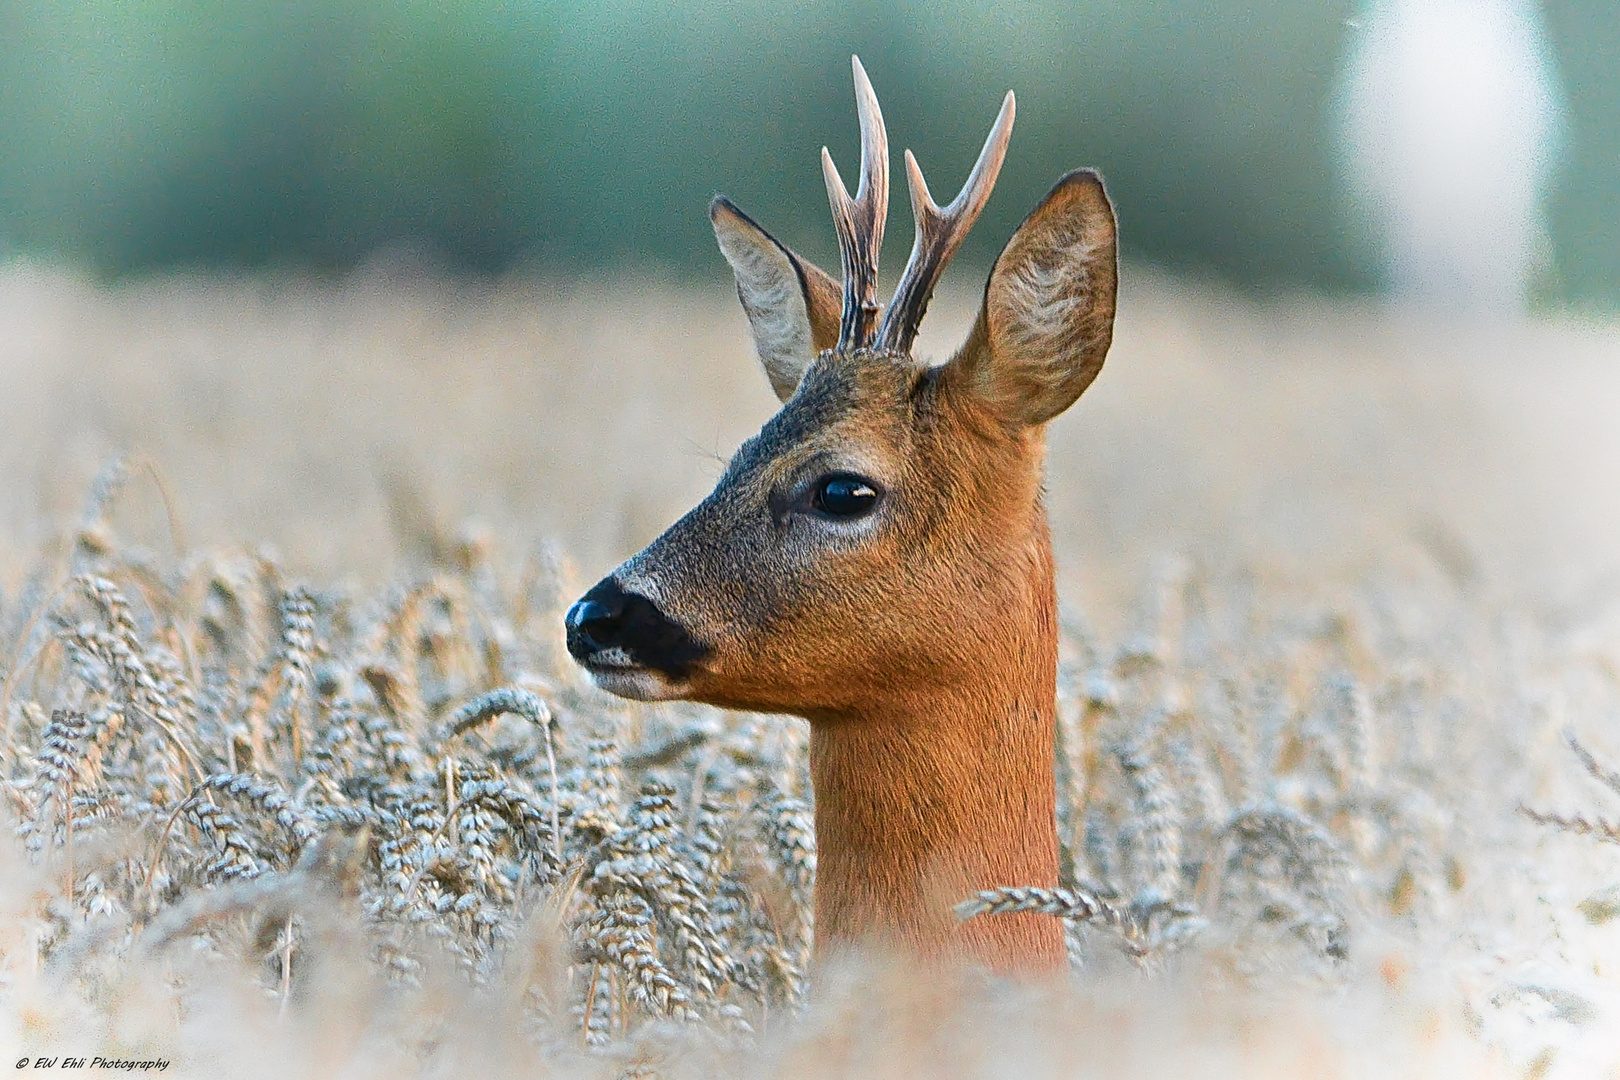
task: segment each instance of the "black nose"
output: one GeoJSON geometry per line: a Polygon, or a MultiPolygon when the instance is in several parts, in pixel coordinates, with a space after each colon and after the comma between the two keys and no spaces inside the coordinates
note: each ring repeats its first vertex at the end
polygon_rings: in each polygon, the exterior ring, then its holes
{"type": "Polygon", "coordinates": [[[625,591],[611,575],[597,584],[569,609],[565,617],[567,649],[577,661],[584,663],[597,654],[614,649],[621,650],[630,663],[656,669],[677,677],[684,676],[692,663],[708,651],[679,624],[665,615],[651,599],[639,594],[625,591]]]}
{"type": "MultiPolygon", "coordinates": [[[[622,592],[617,599],[621,601],[611,606],[589,595],[573,604],[565,616],[568,649],[578,660],[592,652],[614,647],[619,644],[619,633],[622,627],[622,592]]],[[[592,596],[600,590],[592,589],[592,596]]]]}

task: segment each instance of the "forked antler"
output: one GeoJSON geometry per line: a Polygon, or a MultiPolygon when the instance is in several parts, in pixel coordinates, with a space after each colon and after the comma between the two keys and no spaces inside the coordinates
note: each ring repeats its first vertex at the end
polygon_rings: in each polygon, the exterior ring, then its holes
{"type": "Polygon", "coordinates": [[[886,133],[876,96],[858,57],[851,58],[861,130],[861,173],[856,196],[851,199],[825,145],[822,149],[822,167],[842,257],[843,277],[843,308],[838,349],[865,348],[872,343],[879,307],[876,295],[878,264],[888,206],[888,150],[886,133]]]}
{"type": "Polygon", "coordinates": [[[938,279],[988,201],[1005,157],[1015,113],[1015,96],[1009,91],[971,173],[957,197],[943,209],[935,204],[912,151],[904,152],[916,233],[910,258],[880,328],[875,329],[880,308],[876,295],[878,264],[888,206],[888,167],[886,130],[873,88],[857,55],[852,61],[862,139],[860,183],[852,200],[825,145],[822,149],[823,173],[839,242],[843,269],[843,309],[837,349],[873,347],[898,354],[908,354],[938,279]]]}
{"type": "Polygon", "coordinates": [[[877,337],[876,348],[902,354],[908,353],[937,282],[989,198],[1006,153],[1015,112],[1015,95],[1009,91],[974,167],[958,196],[943,209],[934,204],[925,180],[911,150],[905,152],[907,176],[916,229],[913,250],[877,337]]]}

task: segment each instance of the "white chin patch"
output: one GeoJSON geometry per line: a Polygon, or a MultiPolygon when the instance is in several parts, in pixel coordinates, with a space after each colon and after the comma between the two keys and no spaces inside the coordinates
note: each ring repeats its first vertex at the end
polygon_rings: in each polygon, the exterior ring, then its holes
{"type": "Polygon", "coordinates": [[[684,684],[674,682],[660,672],[640,667],[601,667],[587,666],[587,673],[598,688],[624,698],[642,701],[654,701],[671,700],[680,697],[684,684]]]}

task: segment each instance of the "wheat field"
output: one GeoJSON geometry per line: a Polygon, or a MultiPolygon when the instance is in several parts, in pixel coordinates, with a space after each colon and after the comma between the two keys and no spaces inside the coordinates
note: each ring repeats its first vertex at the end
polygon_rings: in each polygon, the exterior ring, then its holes
{"type": "MultiPolygon", "coordinates": [[[[159,1063],[181,1076],[1620,1077],[1620,485],[1620,326],[1568,316],[1494,322],[1302,297],[1258,298],[1138,271],[1126,274],[1115,349],[1095,387],[1052,427],[1048,489],[1063,606],[1058,759],[1064,890],[963,897],[963,918],[1034,906],[1065,920],[1073,971],[1061,985],[1007,986],[974,976],[926,977],[878,957],[835,971],[808,967],[815,857],[803,722],[682,705],[634,706],[591,690],[561,650],[560,613],[580,591],[707,491],[729,451],[773,410],[721,269],[712,289],[656,279],[455,284],[382,263],[341,280],[173,278],[109,287],[23,263],[0,272],[0,818],[0,1060],[67,1075],[66,1057],[159,1063]]],[[[972,317],[971,284],[937,300],[920,351],[943,357],[972,317]]]]}

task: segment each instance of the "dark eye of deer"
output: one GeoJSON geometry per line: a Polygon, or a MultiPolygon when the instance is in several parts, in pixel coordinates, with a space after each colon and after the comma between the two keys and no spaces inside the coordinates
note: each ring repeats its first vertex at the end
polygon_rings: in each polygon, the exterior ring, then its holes
{"type": "Polygon", "coordinates": [[[814,508],[833,518],[850,518],[862,515],[870,511],[878,502],[878,492],[871,483],[857,476],[848,474],[834,474],[819,481],[814,494],[814,508]]]}

